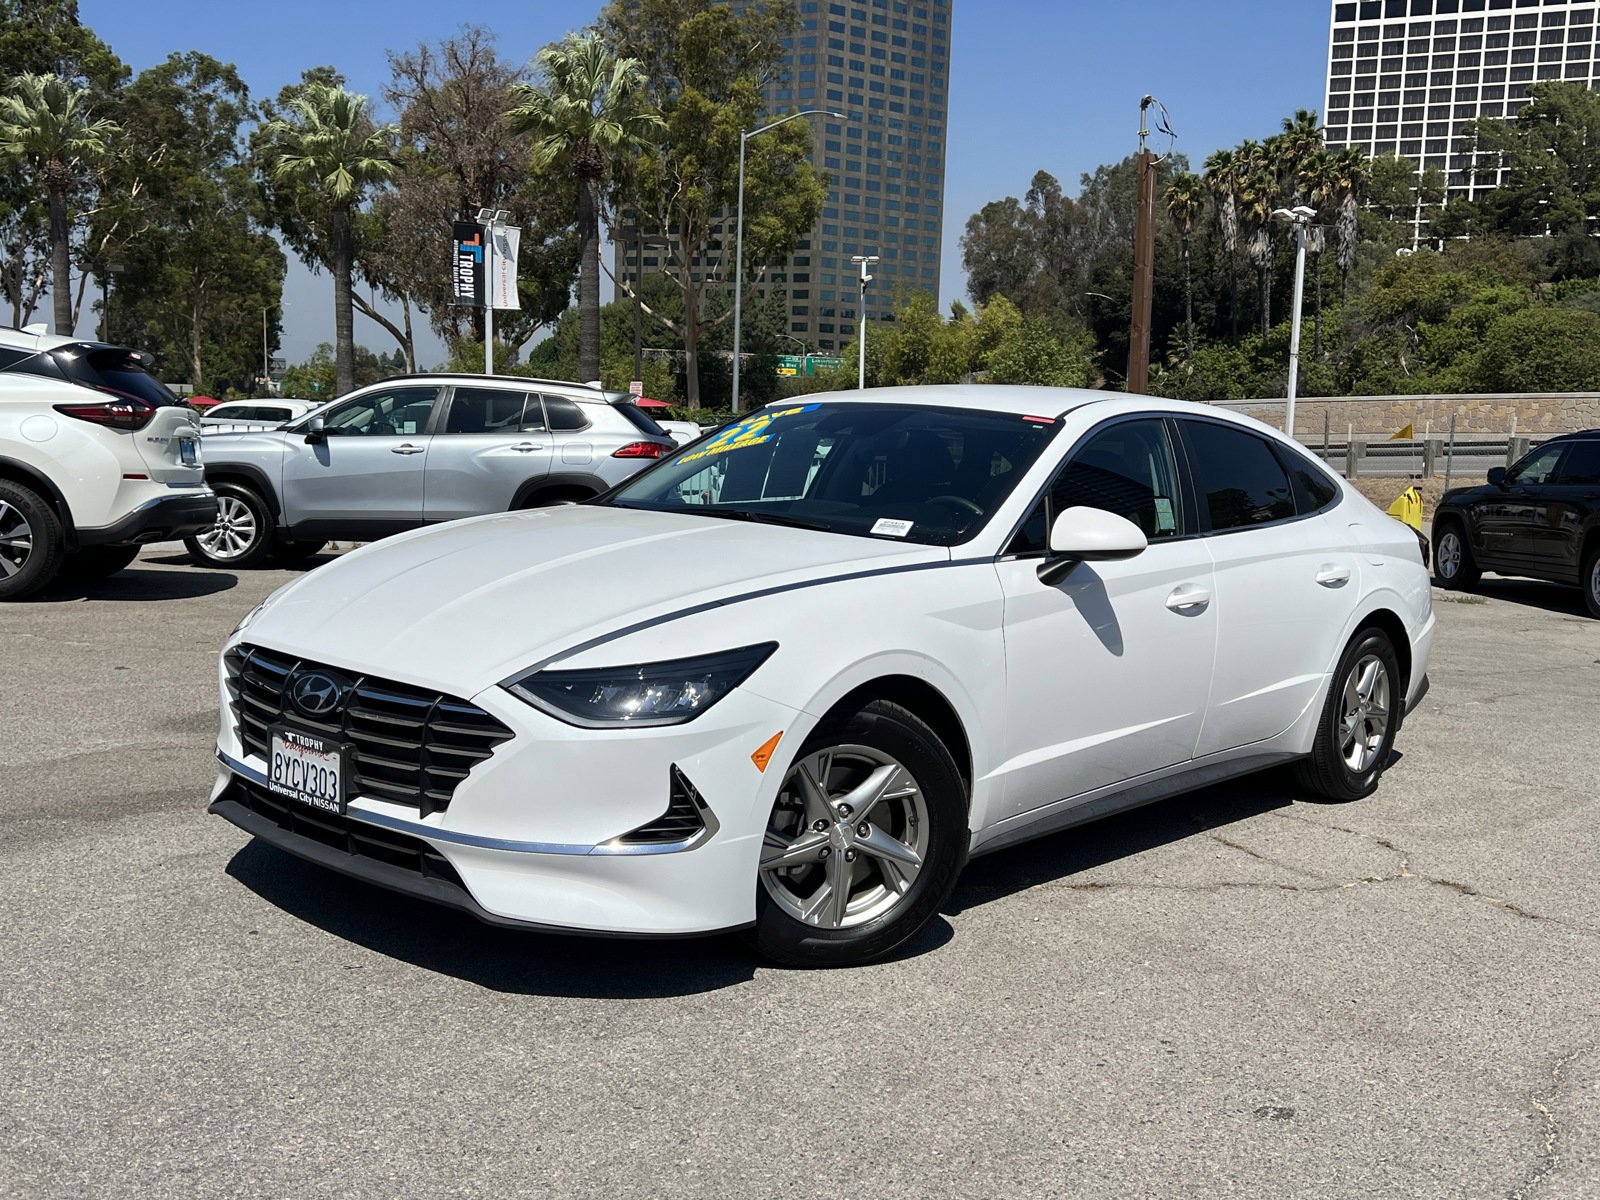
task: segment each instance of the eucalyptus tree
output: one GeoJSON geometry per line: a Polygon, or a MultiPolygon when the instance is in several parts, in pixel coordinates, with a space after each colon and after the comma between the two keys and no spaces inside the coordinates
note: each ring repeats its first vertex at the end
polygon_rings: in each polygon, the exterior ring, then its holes
{"type": "Polygon", "coordinates": [[[663,119],[646,104],[644,71],[637,59],[612,53],[599,33],[571,34],[563,42],[546,47],[538,56],[539,82],[514,86],[506,121],[513,132],[533,137],[532,164],[536,170],[557,169],[574,177],[578,193],[579,261],[578,284],[580,374],[585,381],[600,378],[599,226],[602,189],[616,160],[647,149],[649,136],[667,128],[663,119]]]}
{"type": "Polygon", "coordinates": [[[17,75],[7,93],[0,96],[0,157],[19,161],[37,188],[45,191],[48,208],[54,326],[56,334],[71,335],[74,326],[70,276],[70,223],[68,205],[69,193],[84,172],[105,159],[121,129],[113,120],[92,117],[88,90],[49,73],[17,75]]]}
{"type": "Polygon", "coordinates": [[[351,283],[354,260],[353,214],[373,186],[393,177],[392,127],[376,127],[366,111],[367,98],[330,82],[307,83],[290,101],[286,112],[262,127],[266,170],[274,184],[303,187],[325,212],[328,259],[334,278],[336,385],[341,394],[354,388],[354,346],[351,283]]]}

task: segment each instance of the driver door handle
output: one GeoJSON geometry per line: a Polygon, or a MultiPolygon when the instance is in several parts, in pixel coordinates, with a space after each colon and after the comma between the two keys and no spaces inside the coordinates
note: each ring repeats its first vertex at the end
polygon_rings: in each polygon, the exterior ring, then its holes
{"type": "Polygon", "coordinates": [[[423,453],[426,447],[405,443],[391,448],[392,453],[404,455],[409,455],[423,453]]]}
{"type": "Polygon", "coordinates": [[[1327,587],[1341,587],[1351,579],[1351,570],[1347,567],[1329,563],[1321,565],[1315,577],[1316,582],[1327,587]]]}
{"type": "Polygon", "coordinates": [[[1184,584],[1174,589],[1165,602],[1168,609],[1178,612],[1197,610],[1208,605],[1211,599],[1211,594],[1209,590],[1194,584],[1184,584]]]}
{"type": "Polygon", "coordinates": [[[522,442],[511,446],[510,449],[520,453],[527,453],[536,451],[542,449],[541,445],[529,442],[522,442]]]}

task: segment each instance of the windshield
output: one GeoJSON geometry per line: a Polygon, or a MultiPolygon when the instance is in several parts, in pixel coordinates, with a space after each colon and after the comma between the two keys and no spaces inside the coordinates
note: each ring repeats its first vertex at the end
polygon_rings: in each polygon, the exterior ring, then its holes
{"type": "Polygon", "coordinates": [[[731,425],[622,486],[609,501],[620,506],[792,524],[846,534],[887,537],[948,547],[972,537],[1006,498],[1058,428],[1056,420],[970,410],[854,402],[818,403],[766,409],[731,425]]]}

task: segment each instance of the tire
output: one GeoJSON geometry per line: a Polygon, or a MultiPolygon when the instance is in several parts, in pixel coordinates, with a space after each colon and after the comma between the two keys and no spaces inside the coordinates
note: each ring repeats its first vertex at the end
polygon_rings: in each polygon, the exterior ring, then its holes
{"type": "Polygon", "coordinates": [[[271,509],[255,490],[245,485],[227,482],[213,484],[219,507],[218,521],[211,531],[184,539],[184,544],[192,558],[202,565],[224,568],[243,568],[257,565],[272,552],[276,540],[271,509]]]}
{"type": "Polygon", "coordinates": [[[890,952],[920,931],[934,917],[951,892],[967,856],[970,841],[966,790],[951,755],[934,732],[911,711],[881,699],[844,718],[826,721],[801,746],[785,776],[771,814],[757,877],[757,920],[747,937],[761,954],[786,966],[831,967],[865,964],[890,952]],[[882,785],[863,813],[861,786],[876,775],[882,785]],[[807,780],[820,782],[827,797],[809,788],[807,780]],[[843,908],[832,902],[843,895],[843,908]]]}
{"type": "Polygon", "coordinates": [[[94,546],[82,548],[66,557],[62,572],[67,577],[86,580],[99,579],[116,574],[136,560],[140,550],[140,546],[94,546]]]}
{"type": "Polygon", "coordinates": [[[1344,802],[1372,795],[1389,760],[1406,696],[1401,693],[1398,658],[1390,637],[1380,629],[1369,627],[1359,630],[1342,655],[1320,717],[1311,756],[1295,765],[1299,787],[1323,799],[1344,802]]]}
{"type": "Polygon", "coordinates": [[[329,544],[325,541],[316,541],[278,542],[273,551],[273,557],[281,561],[293,563],[305,561],[319,553],[329,544]]]}
{"type": "Polygon", "coordinates": [[[21,484],[0,478],[0,600],[22,599],[48,586],[58,576],[66,555],[65,535],[60,519],[53,506],[36,492],[21,484]]]}
{"type": "Polygon", "coordinates": [[[1588,551],[1584,557],[1580,572],[1580,582],[1583,587],[1585,605],[1591,617],[1600,619],[1600,542],[1596,542],[1588,551]]]}
{"type": "Polygon", "coordinates": [[[1469,589],[1476,585],[1482,573],[1476,563],[1462,523],[1454,518],[1436,524],[1433,554],[1435,580],[1440,587],[1456,590],[1469,589]]]}

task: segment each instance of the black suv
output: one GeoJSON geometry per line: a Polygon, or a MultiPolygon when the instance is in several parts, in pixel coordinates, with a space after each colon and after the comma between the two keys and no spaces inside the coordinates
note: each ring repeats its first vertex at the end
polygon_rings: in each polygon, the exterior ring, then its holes
{"type": "Polygon", "coordinates": [[[1486,485],[1451,490],[1442,497],[1433,524],[1435,570],[1439,584],[1452,588],[1471,588],[1484,570],[1581,586],[1589,613],[1600,619],[1600,429],[1596,429],[1558,437],[1542,443],[1509,469],[1491,468],[1486,485]]]}

